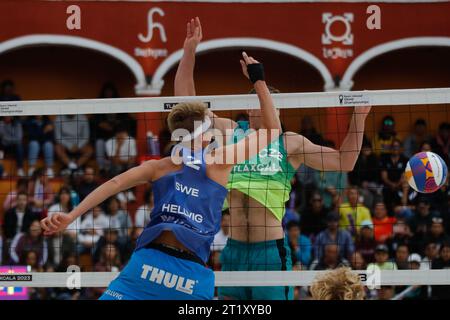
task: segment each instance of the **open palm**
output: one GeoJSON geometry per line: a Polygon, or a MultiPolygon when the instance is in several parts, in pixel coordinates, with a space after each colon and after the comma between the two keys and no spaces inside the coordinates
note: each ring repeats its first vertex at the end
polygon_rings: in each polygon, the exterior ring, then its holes
{"type": "Polygon", "coordinates": [[[187,50],[195,52],[196,48],[201,41],[203,36],[202,31],[201,23],[199,18],[197,17],[194,19],[190,19],[192,20],[187,23],[187,27],[186,38],[184,42],[184,50],[187,50]]]}

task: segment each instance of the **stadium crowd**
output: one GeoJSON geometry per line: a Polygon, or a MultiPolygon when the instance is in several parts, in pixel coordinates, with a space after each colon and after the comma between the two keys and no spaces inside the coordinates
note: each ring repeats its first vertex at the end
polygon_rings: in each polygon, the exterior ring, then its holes
{"type": "MultiPolygon", "coordinates": [[[[56,212],[68,212],[105,180],[124,171],[138,163],[136,136],[136,120],[133,115],[116,114],[112,113],[92,116],[72,115],[17,117],[2,117],[0,121],[0,161],[14,158],[17,171],[11,175],[0,162],[0,177],[11,182],[10,190],[1,206],[3,212],[0,231],[0,265],[27,265],[31,271],[56,271],[65,272],[70,265],[82,265],[84,270],[101,271],[118,271],[125,265],[133,250],[136,240],[149,220],[153,202],[151,186],[147,187],[142,199],[136,199],[133,189],[112,197],[80,219],[72,223],[64,233],[48,238],[42,235],[39,220],[56,212]],[[62,181],[58,190],[53,190],[49,181],[56,179],[62,181]],[[129,203],[135,203],[137,208],[131,212],[129,203]]],[[[420,151],[434,151],[450,165],[450,123],[442,123],[433,135],[425,119],[417,119],[411,132],[402,139],[397,133],[393,116],[386,115],[374,139],[365,138],[360,155],[353,172],[321,172],[302,166],[291,182],[292,189],[283,224],[290,246],[295,270],[325,270],[344,265],[360,271],[373,263],[382,270],[413,269],[442,269],[450,267],[450,191],[446,183],[439,191],[429,195],[417,194],[402,177],[408,158],[420,151]]],[[[47,288],[30,290],[30,299],[88,299],[100,297],[103,289],[93,288],[78,290],[47,288]]],[[[229,213],[224,210],[221,229],[213,242],[210,266],[220,271],[220,255],[229,235],[229,213]]],[[[450,286],[420,286],[414,288],[404,297],[410,299],[450,299],[450,286]]],[[[305,115],[301,121],[299,132],[314,143],[334,147],[333,141],[328,141],[315,129],[313,119],[305,115]]],[[[390,299],[406,288],[402,287],[382,287],[367,293],[370,299],[390,299]]],[[[12,81],[6,80],[1,84],[0,101],[20,100],[12,81]]],[[[162,156],[169,154],[171,144],[168,128],[159,132],[160,152],[162,156]]],[[[105,83],[98,98],[111,98],[120,97],[113,83],[105,83]]],[[[296,299],[308,298],[307,288],[296,288],[296,299]]],[[[238,118],[245,119],[246,115],[242,114],[238,118]]]]}

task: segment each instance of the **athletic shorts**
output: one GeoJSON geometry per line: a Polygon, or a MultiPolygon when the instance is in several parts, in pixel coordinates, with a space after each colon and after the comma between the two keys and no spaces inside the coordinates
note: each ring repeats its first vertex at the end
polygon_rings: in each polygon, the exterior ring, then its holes
{"type": "Polygon", "coordinates": [[[212,300],[214,293],[214,272],[206,266],[199,258],[180,251],[159,245],[152,245],[152,246],[136,250],[132,255],[128,263],[115,280],[113,280],[100,298],[100,300],[212,300]]]}
{"type": "MultiPolygon", "coordinates": [[[[292,270],[291,251],[287,243],[287,239],[282,239],[263,242],[249,243],[228,239],[227,243],[220,256],[220,260],[222,267],[222,271],[281,271],[292,270]]],[[[293,300],[293,288],[286,286],[269,286],[267,287],[220,287],[218,290],[219,299],[252,300],[293,300]]]]}

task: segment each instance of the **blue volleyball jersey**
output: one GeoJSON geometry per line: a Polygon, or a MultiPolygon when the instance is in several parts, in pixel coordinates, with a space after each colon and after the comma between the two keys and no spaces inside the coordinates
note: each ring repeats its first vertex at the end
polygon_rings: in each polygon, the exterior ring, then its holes
{"type": "Polygon", "coordinates": [[[205,262],[209,259],[210,247],[216,233],[220,230],[222,206],[228,190],[223,186],[207,177],[203,150],[194,151],[181,147],[181,151],[183,159],[182,169],[165,175],[152,183],[155,205],[150,216],[150,221],[137,241],[136,250],[144,247],[155,239],[164,231],[171,231],[182,244],[205,262]]]}

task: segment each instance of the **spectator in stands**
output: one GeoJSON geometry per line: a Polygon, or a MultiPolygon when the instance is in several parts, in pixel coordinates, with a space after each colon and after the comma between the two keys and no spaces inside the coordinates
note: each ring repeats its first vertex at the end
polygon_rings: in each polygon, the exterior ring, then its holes
{"type": "Polygon", "coordinates": [[[16,206],[6,211],[4,217],[4,222],[3,226],[4,234],[6,240],[12,240],[18,233],[25,232],[30,228],[31,223],[35,220],[40,218],[39,215],[33,212],[28,205],[28,197],[26,192],[21,191],[17,194],[16,201],[16,206]]]}
{"type": "Polygon", "coordinates": [[[302,118],[301,123],[301,128],[299,133],[315,144],[322,145],[323,145],[324,141],[323,137],[322,136],[317,130],[314,125],[314,122],[312,117],[307,115],[302,118]]]}
{"type": "Polygon", "coordinates": [[[431,242],[429,242],[425,244],[425,254],[421,262],[421,269],[426,270],[431,269],[432,263],[432,261],[438,258],[439,252],[439,247],[437,243],[431,242]]]}
{"type": "Polygon", "coordinates": [[[85,252],[89,249],[93,248],[104,233],[104,230],[109,228],[110,223],[108,218],[103,212],[100,206],[98,206],[93,208],[91,212],[86,215],[82,221],[80,226],[80,230],[78,233],[78,241],[79,245],[78,248],[81,253],[85,252]]]}
{"type": "Polygon", "coordinates": [[[15,89],[15,85],[13,81],[11,80],[4,80],[1,85],[0,90],[0,101],[19,101],[21,100],[20,96],[16,94],[15,89]]]}
{"type": "Polygon", "coordinates": [[[17,169],[17,176],[22,177],[26,175],[23,169],[24,158],[23,135],[23,127],[21,122],[19,118],[15,117],[7,116],[3,116],[0,122],[0,149],[6,154],[13,155],[16,161],[17,169]]]}
{"type": "Polygon", "coordinates": [[[374,238],[374,230],[373,232],[374,226],[371,220],[366,220],[361,223],[361,227],[360,232],[356,237],[355,246],[356,250],[361,254],[364,260],[368,263],[373,262],[374,260],[375,248],[377,244],[374,238]]]}
{"type": "Polygon", "coordinates": [[[404,217],[407,219],[411,218],[413,214],[414,205],[416,200],[419,195],[420,194],[411,188],[407,180],[403,178],[401,184],[401,188],[397,192],[393,194],[393,210],[396,216],[400,217],[404,217]]]}
{"type": "Polygon", "coordinates": [[[47,176],[46,176],[43,168],[39,168],[34,171],[30,181],[28,185],[28,192],[30,205],[33,211],[34,212],[43,215],[43,213],[54,200],[54,193],[51,186],[47,176]]]}
{"type": "MultiPolygon", "coordinates": [[[[76,248],[77,233],[80,228],[81,224],[81,218],[78,218],[66,228],[66,230],[60,234],[54,235],[51,240],[52,246],[55,250],[54,251],[54,262],[56,265],[60,263],[62,257],[68,252],[73,252],[76,248]]],[[[55,203],[49,207],[47,215],[49,217],[56,213],[70,213],[74,207],[71,200],[71,188],[62,185],[55,199],[55,203]]]]}
{"type": "Polygon", "coordinates": [[[395,130],[395,119],[391,116],[385,116],[382,121],[381,129],[375,139],[374,148],[374,153],[378,156],[391,153],[392,144],[397,134],[395,130]]]}
{"type": "Polygon", "coordinates": [[[437,244],[439,249],[444,243],[446,243],[450,242],[450,237],[445,232],[442,218],[438,216],[434,217],[433,217],[431,221],[431,225],[422,245],[423,249],[425,243],[431,243],[429,242],[435,243],[437,244]]]}
{"type": "Polygon", "coordinates": [[[134,226],[140,228],[144,228],[150,221],[150,216],[152,209],[153,211],[154,203],[153,194],[151,186],[149,186],[146,190],[144,196],[144,204],[140,206],[137,210],[135,214],[135,221],[134,226]]]}
{"type": "Polygon", "coordinates": [[[426,121],[420,118],[415,121],[413,132],[405,139],[403,144],[404,146],[404,155],[409,158],[420,151],[420,148],[423,143],[429,141],[431,137],[428,134],[426,121]]]}
{"type": "Polygon", "coordinates": [[[395,287],[393,286],[381,286],[380,289],[377,289],[377,300],[391,300],[395,295],[395,287]]]}
{"type": "Polygon", "coordinates": [[[314,263],[310,266],[312,270],[323,270],[334,269],[338,267],[349,266],[348,261],[342,257],[339,253],[340,252],[339,245],[330,243],[325,246],[323,256],[318,261],[318,263],[314,263]]]}
{"type": "Polygon", "coordinates": [[[393,228],[393,237],[387,239],[386,244],[390,249],[392,253],[394,253],[399,245],[404,244],[408,245],[410,247],[414,247],[412,246],[413,240],[412,241],[413,234],[409,226],[404,218],[398,218],[396,223],[393,228]]]}
{"type": "Polygon", "coordinates": [[[363,257],[361,253],[357,251],[356,250],[353,254],[350,263],[351,261],[351,268],[354,270],[366,270],[367,264],[363,257]]]}
{"type": "Polygon", "coordinates": [[[350,186],[347,190],[347,202],[341,204],[339,211],[340,217],[339,226],[349,231],[352,236],[354,237],[358,234],[362,221],[368,220],[371,221],[371,215],[369,209],[359,202],[359,198],[358,189],[356,186],[350,186]]]}
{"type": "Polygon", "coordinates": [[[28,179],[24,178],[20,178],[16,181],[16,185],[15,189],[10,191],[7,195],[3,203],[3,208],[4,212],[5,212],[12,208],[16,206],[17,200],[17,196],[19,192],[27,193],[28,191],[28,179]]]}
{"type": "Polygon", "coordinates": [[[422,258],[419,254],[415,253],[413,253],[409,255],[408,259],[409,269],[412,270],[417,270],[421,269],[421,266],[422,258]]]}
{"type": "Polygon", "coordinates": [[[394,261],[390,261],[389,258],[389,249],[386,245],[382,244],[378,244],[375,250],[375,262],[368,265],[368,268],[372,268],[374,266],[378,267],[381,270],[397,270],[397,267],[394,261]]]}
{"type": "Polygon", "coordinates": [[[99,262],[94,266],[94,270],[98,272],[119,272],[122,267],[119,250],[116,246],[112,244],[108,244],[108,245],[104,247],[101,253],[99,262]]]}
{"type": "MultiPolygon", "coordinates": [[[[345,190],[347,186],[347,173],[339,171],[321,171],[315,170],[315,185],[317,186],[317,190],[321,195],[323,199],[323,203],[326,208],[333,210],[339,206],[340,196],[343,190],[345,190]]],[[[324,141],[324,145],[331,148],[335,149],[335,142],[328,140],[324,141]]]]}
{"type": "Polygon", "coordinates": [[[86,166],[84,170],[84,172],[83,176],[81,180],[78,184],[76,188],[76,190],[79,196],[80,200],[81,201],[94,190],[99,186],[99,184],[96,180],[95,174],[95,170],[94,168],[90,166],[86,166]]]}
{"type": "Polygon", "coordinates": [[[402,244],[398,246],[395,252],[395,262],[397,266],[397,269],[404,270],[409,269],[409,265],[408,258],[410,253],[409,248],[406,244],[402,244]]]}
{"type": "Polygon", "coordinates": [[[326,229],[327,225],[327,217],[329,210],[324,207],[322,198],[319,193],[313,193],[309,201],[309,205],[301,214],[300,224],[303,234],[308,236],[312,238],[318,234],[322,231],[326,229]]]}
{"type": "Polygon", "coordinates": [[[289,199],[286,203],[286,209],[291,209],[289,210],[294,211],[298,212],[301,208],[303,199],[302,198],[302,194],[301,185],[296,175],[294,175],[291,180],[291,190],[289,195],[289,199]]]}
{"type": "Polygon", "coordinates": [[[387,206],[389,211],[393,211],[394,194],[401,190],[402,186],[402,181],[403,174],[407,164],[408,160],[402,153],[402,145],[400,140],[394,139],[391,146],[391,151],[389,154],[385,154],[380,158],[381,178],[383,185],[383,198],[387,206]]]}
{"type": "Polygon", "coordinates": [[[447,164],[448,165],[450,164],[449,160],[450,160],[449,156],[450,148],[450,124],[446,122],[442,123],[441,123],[439,127],[438,132],[435,138],[431,140],[431,143],[432,151],[438,154],[447,164]]]}
{"type": "Polygon", "coordinates": [[[431,211],[430,206],[429,200],[424,197],[420,197],[417,202],[416,209],[413,216],[409,219],[409,223],[411,230],[414,235],[412,240],[413,244],[412,250],[422,253],[423,249],[421,245],[425,240],[425,238],[429,232],[432,222],[433,217],[437,216],[437,213],[431,211]]]}
{"type": "Polygon", "coordinates": [[[310,239],[302,234],[301,235],[301,230],[299,224],[293,221],[289,222],[286,227],[288,242],[289,240],[289,245],[291,249],[291,253],[293,257],[293,261],[302,266],[301,269],[307,268],[311,262],[312,246],[310,239]]]}
{"type": "Polygon", "coordinates": [[[324,248],[329,244],[337,244],[338,246],[339,254],[342,258],[349,259],[355,250],[354,243],[350,234],[347,230],[339,229],[339,215],[334,212],[330,212],[327,216],[327,229],[319,233],[315,239],[314,246],[314,258],[317,260],[321,260],[324,252],[324,248]]]}
{"type": "Polygon", "coordinates": [[[432,150],[432,146],[430,141],[424,141],[420,146],[419,152],[420,151],[421,152],[431,152],[432,150]]]}
{"type": "Polygon", "coordinates": [[[16,234],[11,244],[10,249],[10,257],[13,264],[20,264],[21,260],[19,259],[24,256],[25,252],[33,250],[37,253],[37,266],[42,267],[45,265],[49,257],[49,253],[47,241],[44,237],[41,229],[39,220],[34,220],[30,225],[26,232],[16,234]]]}
{"type": "MultiPolygon", "coordinates": [[[[121,123],[119,117],[125,117],[124,121],[127,121],[128,114],[106,113],[108,114],[95,114],[90,119],[90,128],[92,133],[91,136],[92,142],[95,147],[96,158],[97,164],[101,173],[105,171],[109,165],[109,161],[106,157],[106,141],[114,136],[114,128],[121,123]]],[[[112,83],[109,82],[104,84],[99,95],[99,99],[111,99],[120,97],[116,86],[112,83]]]]}
{"type": "Polygon", "coordinates": [[[214,238],[213,242],[211,246],[211,262],[214,270],[220,270],[220,255],[226,244],[230,233],[230,217],[229,210],[227,209],[223,211],[222,210],[221,228],[214,238]]]}
{"type": "MultiPolygon", "coordinates": [[[[99,272],[119,272],[122,267],[120,255],[119,250],[114,244],[108,244],[103,248],[101,253],[99,262],[96,263],[94,267],[94,271],[99,272]]],[[[105,288],[91,288],[91,298],[98,299],[102,294],[105,288]]]]}
{"type": "Polygon", "coordinates": [[[136,164],[137,150],[136,140],[129,135],[125,127],[121,126],[116,128],[115,136],[106,142],[106,154],[111,164],[109,168],[109,174],[113,176],[117,175],[131,168],[136,164]]]}
{"type": "Polygon", "coordinates": [[[38,256],[36,251],[33,250],[23,251],[21,258],[20,256],[19,264],[21,265],[25,265],[29,267],[31,272],[43,272],[44,268],[38,264],[38,256]]]}
{"type": "Polygon", "coordinates": [[[89,142],[90,136],[90,130],[88,120],[85,115],[57,115],[55,122],[55,136],[56,142],[55,151],[58,157],[67,168],[68,170],[73,171],[77,170],[81,167],[84,166],[91,157],[93,153],[93,149],[89,142]]]}
{"type": "MultiPolygon", "coordinates": [[[[55,300],[78,300],[82,294],[84,290],[82,289],[70,289],[66,287],[59,288],[54,288],[55,296],[55,300]]],[[[78,265],[77,258],[74,253],[66,253],[63,257],[59,265],[56,267],[55,272],[62,272],[66,273],[69,269],[69,267],[78,265]]]]}
{"type": "Polygon", "coordinates": [[[28,139],[28,176],[31,176],[34,172],[39,155],[40,150],[42,150],[46,169],[46,175],[51,179],[54,175],[53,167],[54,159],[54,125],[51,119],[47,116],[33,116],[27,118],[24,123],[24,129],[28,139]]]}
{"type": "Polygon", "coordinates": [[[122,261],[124,265],[128,262],[132,254],[136,247],[137,241],[139,237],[143,231],[143,228],[133,227],[132,229],[130,241],[127,241],[124,246],[121,247],[120,250],[122,261]]]}
{"type": "Polygon", "coordinates": [[[396,218],[388,216],[386,207],[383,201],[379,201],[375,204],[373,222],[374,226],[374,233],[375,241],[379,243],[384,243],[393,236],[393,228],[396,222],[396,218]]]}
{"type": "MultiPolygon", "coordinates": [[[[433,260],[432,265],[432,269],[450,269],[450,243],[446,243],[441,246],[439,258],[433,260]]],[[[437,285],[432,287],[432,297],[435,299],[450,299],[450,285],[437,285]]]]}
{"type": "Polygon", "coordinates": [[[106,208],[107,218],[109,222],[109,228],[113,229],[118,230],[118,241],[122,244],[129,240],[131,233],[133,225],[130,215],[124,210],[120,209],[120,203],[117,197],[112,197],[107,200],[106,208]]]}
{"type": "Polygon", "coordinates": [[[379,173],[379,161],[377,157],[373,152],[371,142],[364,136],[362,147],[353,171],[348,173],[348,179],[350,184],[359,187],[364,198],[364,202],[367,207],[372,207],[373,199],[379,192],[380,188],[379,173]]]}
{"type": "Polygon", "coordinates": [[[119,252],[122,252],[125,247],[119,243],[119,231],[116,229],[110,228],[106,229],[105,229],[103,234],[96,243],[94,248],[93,259],[94,264],[95,264],[100,261],[100,258],[104,248],[107,246],[112,244],[112,245],[116,246],[119,250],[119,252]]]}

